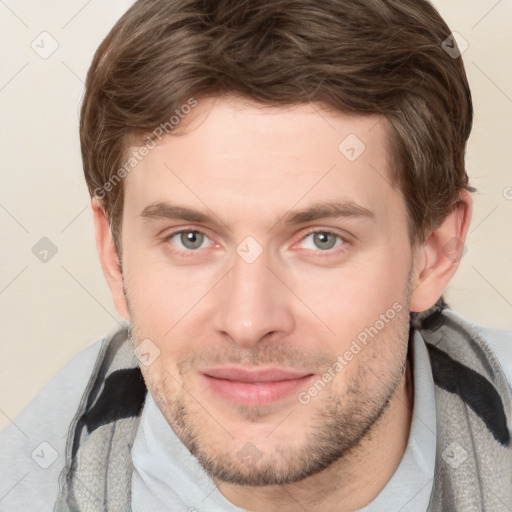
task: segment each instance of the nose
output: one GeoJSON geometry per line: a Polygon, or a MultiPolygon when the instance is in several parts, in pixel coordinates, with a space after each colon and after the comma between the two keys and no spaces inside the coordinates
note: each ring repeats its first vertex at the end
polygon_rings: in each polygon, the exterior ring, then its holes
{"type": "Polygon", "coordinates": [[[271,334],[283,336],[293,331],[295,325],[292,304],[293,295],[277,276],[278,272],[270,268],[265,252],[250,264],[237,254],[234,259],[233,267],[216,289],[217,294],[217,302],[213,324],[216,332],[227,336],[241,347],[250,348],[271,334]]]}

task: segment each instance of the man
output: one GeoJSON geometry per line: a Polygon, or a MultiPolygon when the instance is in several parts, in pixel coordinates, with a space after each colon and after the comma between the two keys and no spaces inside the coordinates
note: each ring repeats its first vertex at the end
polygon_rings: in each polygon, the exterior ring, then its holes
{"type": "MultiPolygon", "coordinates": [[[[122,17],[97,50],[88,75],[81,114],[80,133],[85,175],[91,198],[99,257],[117,309],[130,326],[89,347],[51,383],[43,398],[22,414],[24,424],[39,423],[43,443],[32,459],[65,450],[65,459],[44,477],[23,478],[9,499],[24,511],[36,503],[40,510],[124,510],[253,511],[510,510],[512,506],[511,392],[510,334],[478,328],[446,307],[441,295],[458,267],[473,208],[463,157],[472,122],[471,98],[463,65],[448,27],[427,1],[260,0],[250,1],[140,0],[122,17]],[[50,404],[60,412],[49,420],[42,410],[50,404]]],[[[11,427],[1,445],[19,460],[13,473],[21,473],[30,456],[11,427]]]]}

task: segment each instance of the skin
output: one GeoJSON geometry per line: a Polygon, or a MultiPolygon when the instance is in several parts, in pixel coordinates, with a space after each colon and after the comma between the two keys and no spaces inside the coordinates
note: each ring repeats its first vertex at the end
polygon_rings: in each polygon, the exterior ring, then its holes
{"type": "MultiPolygon", "coordinates": [[[[118,312],[131,323],[135,346],[148,338],[161,353],[149,366],[140,365],[148,388],[172,428],[210,474],[225,497],[235,505],[250,511],[314,511],[357,510],[373,500],[393,475],[406,449],[414,398],[407,357],[409,311],[423,311],[435,303],[457,269],[459,258],[445,256],[444,245],[455,237],[464,243],[471,216],[471,199],[465,192],[452,212],[421,246],[411,247],[408,236],[406,207],[402,195],[389,185],[386,120],[377,116],[346,115],[319,104],[303,104],[290,107],[265,107],[235,97],[203,98],[174,135],[165,137],[125,179],[125,198],[122,226],[122,273],[106,217],[97,198],[92,200],[99,256],[118,312]],[[295,368],[320,378],[365,328],[371,326],[395,304],[402,308],[306,405],[299,401],[296,392],[269,404],[235,404],[216,393],[206,384],[201,370],[216,364],[234,364],[246,368],[295,368]],[[285,222],[290,214],[321,202],[348,201],[368,209],[373,216],[326,217],[290,225],[285,222]],[[141,213],[155,202],[167,202],[203,212],[212,218],[208,221],[145,217],[141,213]],[[357,134],[367,149],[352,163],[337,148],[349,134],[357,134]],[[262,253],[250,263],[236,250],[240,245],[252,256],[257,246],[262,253]],[[179,230],[198,230],[206,234],[187,241],[179,230]],[[250,235],[258,246],[240,244],[250,235]]],[[[299,391],[306,391],[312,386],[309,380],[299,391]]]]}

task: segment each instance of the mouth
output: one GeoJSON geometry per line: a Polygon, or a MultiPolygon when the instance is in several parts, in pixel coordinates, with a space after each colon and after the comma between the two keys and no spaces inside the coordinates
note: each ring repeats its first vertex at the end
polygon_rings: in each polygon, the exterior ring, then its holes
{"type": "Polygon", "coordinates": [[[259,407],[277,402],[297,392],[313,378],[314,374],[279,368],[270,368],[250,370],[239,367],[218,367],[206,369],[199,373],[211,391],[225,400],[234,404],[252,407],[259,407]]]}

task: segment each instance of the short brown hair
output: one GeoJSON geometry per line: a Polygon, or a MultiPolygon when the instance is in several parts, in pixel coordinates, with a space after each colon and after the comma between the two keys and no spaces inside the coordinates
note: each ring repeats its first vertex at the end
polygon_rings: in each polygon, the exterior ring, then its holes
{"type": "Polygon", "coordinates": [[[147,135],[191,98],[227,94],[235,94],[269,105],[283,105],[319,101],[345,112],[382,115],[388,120],[392,185],[398,187],[407,202],[410,243],[423,242],[427,233],[442,221],[457,201],[463,189],[472,191],[465,168],[465,148],[471,130],[473,113],[471,95],[462,59],[444,50],[450,30],[433,6],[423,0],[138,0],[118,21],[98,48],[88,73],[80,120],[80,138],[85,177],[91,196],[101,194],[102,204],[109,219],[119,255],[123,199],[123,180],[105,187],[122,167],[133,139],[147,135]]]}

